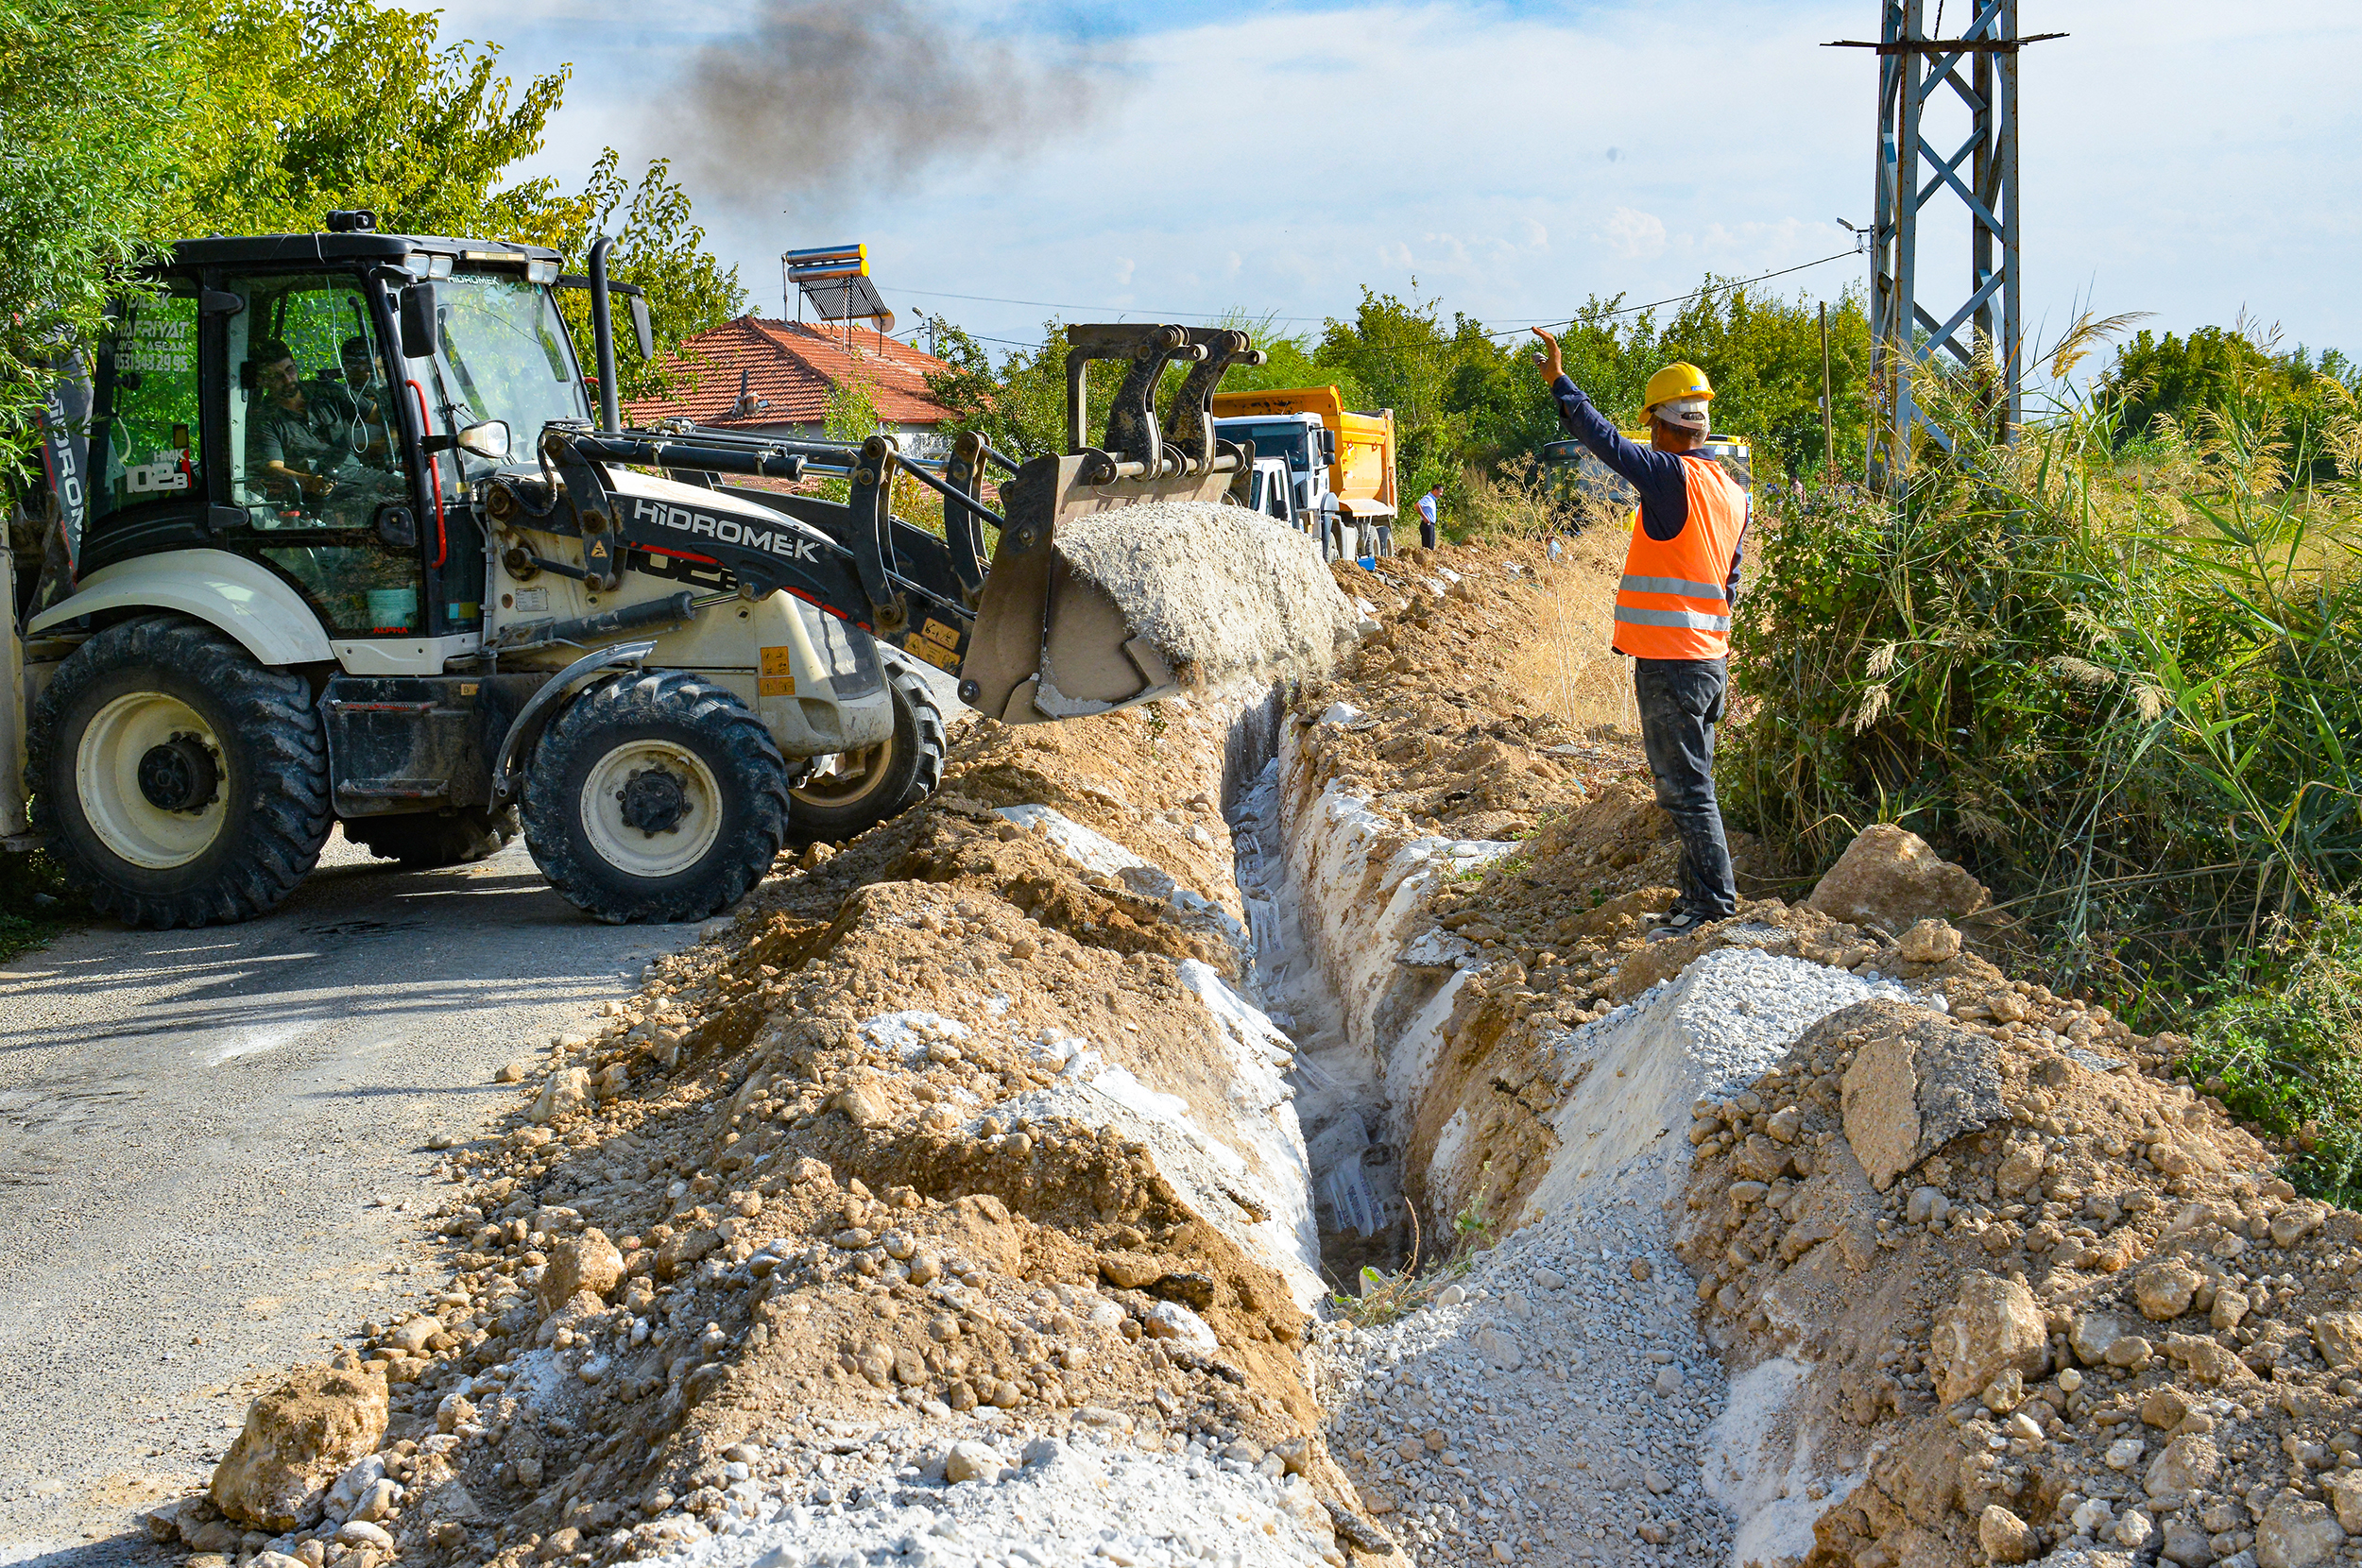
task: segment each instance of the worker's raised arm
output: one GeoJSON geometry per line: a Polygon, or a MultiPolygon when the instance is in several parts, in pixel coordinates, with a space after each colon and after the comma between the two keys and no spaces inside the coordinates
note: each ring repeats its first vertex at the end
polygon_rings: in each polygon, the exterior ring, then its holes
{"type": "Polygon", "coordinates": [[[1678,532],[1686,511],[1686,484],[1681,456],[1639,445],[1625,437],[1565,373],[1560,349],[1554,335],[1537,327],[1533,331],[1546,346],[1546,351],[1536,356],[1537,365],[1548,381],[1565,429],[1610,469],[1632,484],[1641,500],[1643,516],[1652,537],[1669,537],[1678,532]]]}

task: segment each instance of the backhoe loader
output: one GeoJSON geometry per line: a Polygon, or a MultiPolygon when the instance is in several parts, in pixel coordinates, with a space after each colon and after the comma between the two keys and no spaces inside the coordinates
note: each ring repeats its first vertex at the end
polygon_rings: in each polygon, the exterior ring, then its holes
{"type": "Polygon", "coordinates": [[[21,744],[23,791],[0,786],[0,833],[44,844],[102,911],[138,926],[242,921],[272,909],[312,867],[331,829],[415,866],[480,859],[519,831],[553,886],[607,922],[692,920],[735,902],[791,840],[841,839],[895,815],[935,785],[943,763],[944,720],[913,659],[948,673],[967,705],[1008,724],[1105,710],[1173,692],[1189,678],[1135,632],[1127,608],[1060,563],[1062,521],[1146,500],[1218,501],[1251,454],[1215,438],[1206,409],[1226,366],[1260,361],[1242,332],[1132,325],[1073,329],[1067,453],[1015,464],[970,435],[939,465],[906,457],[885,435],[854,444],[756,438],[683,424],[625,430],[618,416],[613,301],[626,300],[642,355],[651,351],[644,298],[607,277],[608,240],[592,247],[587,276],[562,276],[557,254],[529,245],[380,233],[368,213],[338,213],[321,233],[182,242],[50,399],[40,492],[22,499],[0,571],[13,622],[0,656],[0,765],[21,744]],[[1128,362],[1103,443],[1087,446],[1083,390],[1090,360],[1128,362]],[[585,383],[555,290],[588,289],[596,374],[585,383]],[[942,498],[941,537],[892,514],[898,477],[942,498]],[[844,500],[762,486],[817,475],[841,478],[844,500]],[[1171,366],[1190,366],[1165,420],[1155,395],[1171,366]]]}

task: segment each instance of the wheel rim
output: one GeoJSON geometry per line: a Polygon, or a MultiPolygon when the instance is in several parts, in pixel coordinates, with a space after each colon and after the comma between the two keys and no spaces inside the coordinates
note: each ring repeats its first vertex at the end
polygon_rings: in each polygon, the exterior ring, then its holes
{"type": "Polygon", "coordinates": [[[194,861],[216,841],[228,817],[222,745],[207,721],[186,704],[163,692],[138,690],[109,702],[83,730],[77,749],[76,786],[82,815],[103,845],[121,860],[146,869],[168,870],[194,861]]]}
{"type": "Polygon", "coordinates": [[[693,750],[662,740],[642,738],[609,750],[589,772],[582,790],[580,814],[590,844],[602,859],[627,875],[651,879],[672,876],[695,864],[717,841],[722,821],[721,791],[712,772],[693,750]]]}
{"type": "Polygon", "coordinates": [[[806,778],[790,789],[793,799],[813,807],[838,810],[860,803],[882,784],[889,772],[893,755],[893,742],[890,739],[869,748],[815,758],[806,778]]]}

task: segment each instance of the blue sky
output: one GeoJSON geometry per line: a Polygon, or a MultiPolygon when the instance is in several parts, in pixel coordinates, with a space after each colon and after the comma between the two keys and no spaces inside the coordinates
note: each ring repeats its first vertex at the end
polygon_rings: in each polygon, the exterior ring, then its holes
{"type": "MultiPolygon", "coordinates": [[[[987,336],[1034,341],[1044,317],[1172,316],[1238,308],[1316,324],[1355,305],[1361,286],[1421,294],[1495,324],[1567,315],[1590,294],[1653,299],[1693,288],[1705,271],[1750,276],[1846,250],[1836,218],[1868,219],[1875,110],[1873,59],[1820,43],[1875,32],[1875,0],[1825,4],[1317,5],[970,4],[933,12],[983,45],[1054,51],[1099,92],[1014,147],[957,148],[900,178],[855,166],[821,199],[797,201],[791,163],[832,164],[826,146],[736,165],[741,195],[690,186],[714,244],[766,315],[780,310],[777,255],[789,247],[865,241],[880,289],[906,321],[933,309],[987,336]]],[[[2159,330],[2229,322],[2242,311],[2298,341],[2362,353],[2362,308],[2351,284],[2362,253],[2362,6],[2302,0],[2264,9],[2161,0],[2022,0],[2020,29],[2072,34],[2026,52],[2022,92],[2027,308],[2040,342],[2083,309],[2153,312],[2159,330]]],[[[497,39],[519,74],[571,60],[576,77],[535,171],[576,179],[607,145],[636,160],[669,152],[696,48],[717,43],[751,59],[751,0],[674,0],[651,27],[647,9],[580,0],[466,0],[446,8],[445,36],[497,39]]],[[[1965,286],[1966,231],[1936,228],[1920,253],[1939,284],[1965,286]]],[[[1828,298],[1864,272],[1850,257],[1780,281],[1828,298]]]]}

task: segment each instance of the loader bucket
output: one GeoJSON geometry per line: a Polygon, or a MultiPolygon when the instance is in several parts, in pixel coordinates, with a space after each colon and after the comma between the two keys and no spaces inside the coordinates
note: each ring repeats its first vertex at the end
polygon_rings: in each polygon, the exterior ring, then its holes
{"type": "Polygon", "coordinates": [[[1328,573],[1314,539],[1221,499],[1232,477],[1227,471],[1084,483],[1090,456],[1041,457],[1026,463],[1001,490],[1005,522],[986,578],[961,676],[963,700],[1009,724],[1078,717],[1207,687],[1324,673],[1353,634],[1354,611],[1328,573]]]}

